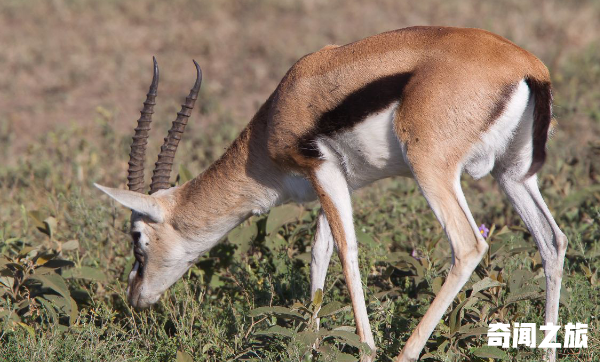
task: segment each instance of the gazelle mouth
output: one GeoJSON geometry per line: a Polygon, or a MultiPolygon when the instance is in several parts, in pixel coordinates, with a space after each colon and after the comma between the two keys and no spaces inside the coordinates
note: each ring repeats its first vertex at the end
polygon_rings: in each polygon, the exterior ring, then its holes
{"type": "Polygon", "coordinates": [[[136,256],[136,260],[133,266],[132,271],[136,272],[136,273],[139,277],[143,277],[144,264],[142,260],[141,262],[136,256]]]}

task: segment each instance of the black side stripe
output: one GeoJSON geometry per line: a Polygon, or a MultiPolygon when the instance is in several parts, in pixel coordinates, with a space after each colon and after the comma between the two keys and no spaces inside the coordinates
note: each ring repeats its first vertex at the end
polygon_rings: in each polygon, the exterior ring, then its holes
{"type": "Polygon", "coordinates": [[[365,119],[371,114],[376,113],[383,110],[396,101],[401,100],[404,89],[411,77],[412,73],[401,73],[380,78],[372,82],[352,93],[333,109],[325,113],[317,120],[315,128],[305,134],[299,141],[298,148],[303,156],[310,158],[319,158],[321,155],[316,144],[316,138],[320,136],[330,136],[338,132],[351,128],[365,119]]]}

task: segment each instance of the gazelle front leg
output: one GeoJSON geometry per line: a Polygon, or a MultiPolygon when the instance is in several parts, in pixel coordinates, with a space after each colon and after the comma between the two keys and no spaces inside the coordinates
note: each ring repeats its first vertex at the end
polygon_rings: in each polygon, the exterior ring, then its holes
{"type": "Polygon", "coordinates": [[[357,333],[362,341],[368,344],[372,351],[371,355],[363,358],[365,362],[373,360],[375,355],[375,344],[369,322],[359,268],[358,257],[358,249],[353,222],[350,193],[346,179],[339,165],[332,161],[323,161],[311,175],[311,182],[317,194],[336,245],[349,291],[356,323],[357,333]]]}
{"type": "Polygon", "coordinates": [[[319,289],[324,289],[326,275],[333,251],[334,245],[333,236],[326,217],[322,209],[317,218],[316,232],[314,241],[311,252],[311,257],[312,255],[310,272],[311,278],[311,300],[314,296],[315,292],[319,289]]]}
{"type": "MultiPolygon", "coordinates": [[[[310,273],[311,275],[311,299],[314,299],[315,292],[319,289],[324,290],[324,286],[327,272],[334,246],[333,235],[332,237],[330,226],[322,209],[318,214],[315,238],[311,252],[312,256],[310,273]]],[[[319,318],[316,319],[317,327],[319,329],[319,318]]]]}

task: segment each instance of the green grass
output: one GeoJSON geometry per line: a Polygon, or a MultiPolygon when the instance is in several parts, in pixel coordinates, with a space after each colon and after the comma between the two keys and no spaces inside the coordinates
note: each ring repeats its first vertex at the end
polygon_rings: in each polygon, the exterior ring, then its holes
{"type": "MultiPolygon", "coordinates": [[[[113,359],[159,361],[176,359],[178,350],[200,361],[247,359],[302,361],[312,354],[314,360],[338,359],[337,352],[358,357],[361,346],[355,341],[333,336],[325,339],[319,352],[311,350],[310,318],[303,322],[280,313],[250,314],[256,307],[275,306],[298,309],[297,302],[309,307],[309,254],[318,206],[276,208],[269,215],[251,218],[205,257],[149,311],[135,312],[124,302],[125,277],[132,261],[127,233],[129,212],[101,197],[90,185],[120,171],[111,160],[126,157],[128,140],[115,134],[105,113],[98,117],[104,128],[102,142],[98,147],[82,140],[83,129],[72,127],[50,133],[29,149],[16,166],[0,170],[3,200],[0,246],[6,258],[31,268],[20,275],[41,273],[45,259],[73,261],[59,269],[77,308],[74,314],[57,290],[34,283],[24,284],[16,296],[9,295],[5,286],[1,287],[0,314],[3,318],[0,359],[10,361],[33,360],[59,361],[102,360],[113,359]],[[262,334],[278,324],[285,332],[262,334]]],[[[381,362],[394,358],[426,310],[449,268],[450,252],[442,230],[412,180],[393,179],[362,191],[354,199],[356,222],[361,249],[361,270],[367,289],[368,307],[381,362]],[[419,261],[409,256],[414,251],[420,255],[419,261]]],[[[484,360],[475,356],[487,340],[479,328],[492,321],[543,323],[543,275],[540,258],[530,236],[490,178],[475,182],[465,178],[462,183],[477,221],[496,228],[489,240],[490,252],[434,333],[425,349],[433,361],[484,360]],[[475,295],[470,295],[473,284],[481,280],[502,282],[475,295]]],[[[551,158],[541,174],[540,185],[548,203],[570,241],[566,259],[560,322],[590,322],[589,350],[562,350],[564,361],[589,361],[600,352],[597,316],[600,311],[598,275],[600,246],[600,185],[588,174],[592,161],[580,155],[593,149],[569,150],[579,161],[561,157],[560,134],[550,145],[551,158]]],[[[324,292],[324,304],[338,302],[340,307],[350,305],[338,259],[334,256],[324,292]]],[[[323,320],[324,330],[353,325],[352,313],[347,308],[323,320]]],[[[198,141],[205,145],[222,144],[233,137],[232,131],[215,128],[198,141]]],[[[539,356],[524,348],[507,350],[507,359],[536,361],[539,356]]]]}
{"type": "MultiPolygon", "coordinates": [[[[16,132],[18,116],[0,114],[0,156],[7,160],[0,167],[0,361],[94,361],[101,360],[156,361],[175,360],[218,361],[237,360],[300,361],[354,360],[366,349],[351,332],[354,322],[338,256],[332,258],[322,302],[309,299],[309,259],[318,205],[286,206],[245,222],[170,289],[155,308],[137,313],[125,301],[126,276],[133,260],[128,233],[129,213],[93,188],[93,182],[125,188],[126,163],[131,134],[124,134],[122,123],[132,122],[137,114],[121,114],[121,108],[91,96],[81,100],[99,108],[85,114],[86,121],[68,124],[77,116],[49,127],[26,144],[16,132]],[[311,311],[320,306],[332,313],[322,318],[322,335],[317,337],[311,311]],[[320,338],[319,351],[311,349],[315,339],[320,338]]],[[[394,27],[393,12],[446,25],[455,15],[463,25],[475,25],[499,32],[538,54],[550,65],[554,82],[555,112],[560,125],[549,145],[549,159],[539,175],[541,190],[560,227],[569,238],[559,321],[589,323],[588,350],[560,350],[560,361],[596,361],[600,356],[600,287],[599,280],[600,258],[600,49],[597,41],[581,47],[571,40],[577,26],[594,22],[586,14],[598,14],[598,6],[588,2],[563,9],[553,2],[546,10],[557,15],[547,20],[536,12],[524,32],[513,23],[521,5],[509,1],[510,15],[502,22],[493,22],[495,5],[482,5],[483,17],[464,5],[443,5],[435,1],[401,11],[385,0],[363,10],[371,17],[385,19],[385,25],[353,26],[359,9],[350,5],[341,10],[315,3],[277,5],[260,0],[251,6],[193,7],[190,14],[200,12],[220,36],[200,41],[196,52],[219,59],[218,44],[228,34],[222,20],[235,27],[245,15],[245,25],[267,9],[281,16],[272,22],[286,32],[280,19],[298,19],[301,29],[313,29],[315,34],[329,34],[326,29],[315,30],[317,19],[340,18],[329,36],[312,35],[302,46],[292,47],[265,25],[239,39],[221,70],[215,60],[213,73],[209,66],[201,96],[200,117],[211,122],[191,123],[178,155],[181,179],[201,171],[221,154],[251,115],[238,115],[256,107],[257,94],[267,95],[294,59],[331,41],[342,42],[394,27]],[[225,88],[225,79],[243,82],[225,88]],[[446,15],[429,12],[442,5],[446,15]],[[243,112],[234,109],[241,99],[243,112]],[[571,12],[580,20],[569,22],[571,12]],[[538,34],[534,40],[522,34],[538,34]],[[563,34],[546,39],[544,34],[563,34]],[[244,66],[253,63],[252,73],[244,66]]],[[[354,195],[355,222],[360,244],[360,266],[380,361],[391,361],[400,351],[447,274],[450,263],[450,248],[441,228],[412,180],[398,178],[380,182],[354,195]]],[[[490,252],[432,334],[424,352],[430,361],[489,361],[482,348],[488,342],[482,330],[490,321],[543,323],[545,289],[540,257],[529,233],[490,177],[477,182],[465,177],[462,184],[476,221],[495,230],[489,238],[490,252]]],[[[119,5],[125,9],[123,17],[112,1],[98,7],[103,17],[116,19],[115,29],[144,23],[146,11],[157,19],[165,9],[150,1],[148,8],[119,5]]],[[[57,2],[65,7],[65,21],[76,22],[88,9],[85,1],[57,2]]],[[[505,350],[507,361],[539,361],[539,351],[524,348],[505,350]]],[[[27,5],[42,22],[47,20],[29,3],[12,2],[4,16],[18,18],[27,5]]],[[[30,80],[20,72],[16,82],[0,90],[20,95],[30,80]]],[[[27,49],[44,47],[36,42],[23,42],[17,55],[33,61],[27,49]]],[[[48,105],[64,100],[52,98],[39,106],[57,119],[63,116],[48,105]]],[[[171,44],[181,31],[165,25],[170,30],[159,43],[171,44]]],[[[134,66],[120,70],[139,83],[142,72],[134,66]]],[[[151,165],[161,137],[151,140],[147,165],[151,165]]],[[[154,129],[163,131],[169,125],[164,117],[156,117],[154,129]]],[[[175,103],[167,93],[161,112],[172,111],[175,103]]],[[[84,83],[78,67],[70,63],[77,72],[70,81],[84,83]]],[[[0,63],[12,59],[0,50],[0,63]]],[[[82,29],[84,41],[93,32],[82,29]]],[[[583,40],[597,35],[581,32],[583,40]]],[[[64,46],[76,46],[80,38],[64,46]]]]}

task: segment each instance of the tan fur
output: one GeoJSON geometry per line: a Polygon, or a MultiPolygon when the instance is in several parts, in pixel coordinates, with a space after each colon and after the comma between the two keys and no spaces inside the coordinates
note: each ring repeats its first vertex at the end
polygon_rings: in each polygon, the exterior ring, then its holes
{"type": "Polygon", "coordinates": [[[401,140],[411,146],[419,140],[430,140],[430,144],[422,147],[444,147],[444,154],[450,148],[454,161],[461,157],[461,145],[472,143],[486,125],[503,88],[516,83],[527,76],[544,81],[549,81],[548,71],[537,58],[503,38],[483,30],[436,27],[414,27],[376,35],[354,43],[334,48],[326,47],[299,60],[288,72],[272,96],[273,102],[267,119],[269,155],[284,166],[301,169],[314,167],[314,161],[306,159],[290,146],[314,127],[317,117],[336,106],[350,93],[381,77],[402,73],[412,74],[398,113],[397,127],[401,140]],[[454,112],[460,108],[460,115],[454,112]]]}
{"type": "Polygon", "coordinates": [[[452,172],[466,151],[464,145],[473,143],[488,126],[497,105],[505,96],[502,91],[527,76],[543,81],[549,81],[548,70],[536,57],[503,38],[483,30],[441,27],[414,27],[380,34],[343,46],[329,45],[300,59],[286,74],[279,85],[238,138],[220,159],[202,174],[182,187],[178,194],[178,206],[172,219],[179,230],[205,228],[217,222],[221,215],[232,213],[249,215],[253,207],[251,200],[276,183],[283,172],[294,170],[308,176],[319,164],[321,160],[304,157],[297,147],[297,140],[314,128],[319,116],[338,105],[347,95],[373,81],[385,76],[401,73],[412,73],[396,115],[396,129],[400,140],[407,145],[408,155],[418,173],[420,167],[429,167],[420,160],[431,157],[438,157],[437,164],[446,165],[447,172],[452,172]],[[194,217],[200,209],[207,217],[201,220],[194,217]]]}
{"type": "MultiPolygon", "coordinates": [[[[444,27],[413,27],[380,34],[344,46],[328,45],[316,52],[305,56],[292,66],[273,93],[222,157],[199,176],[179,187],[155,194],[166,216],[164,224],[141,219],[149,239],[145,276],[130,274],[130,300],[145,307],[157,301],[156,294],[140,297],[143,286],[179,259],[191,266],[193,259],[213,246],[230,230],[254,213],[267,211],[271,207],[284,202],[281,196],[291,188],[285,182],[310,182],[321,204],[344,266],[344,273],[348,282],[359,334],[362,341],[368,341],[375,356],[374,341],[370,329],[359,276],[356,240],[345,233],[343,222],[351,223],[351,206],[344,206],[342,214],[324,190],[331,185],[326,176],[323,186],[315,175],[325,158],[315,144],[321,139],[351,128],[394,103],[393,126],[407,164],[448,235],[453,249],[454,263],[447,280],[425,316],[407,343],[399,360],[413,360],[417,358],[431,332],[454,297],[467,280],[487,248],[468,209],[458,183],[467,152],[499,118],[518,83],[530,80],[537,89],[536,112],[541,121],[534,124],[534,141],[544,147],[546,138],[535,133],[544,133],[551,105],[549,72],[540,60],[502,37],[482,30],[444,27]],[[160,258],[173,249],[177,255],[160,258]]],[[[173,272],[156,290],[161,293],[179,277],[173,272]]],[[[346,180],[342,170],[334,180],[333,190],[346,180]]],[[[537,171],[546,156],[538,151],[537,165],[529,170],[537,171]]]]}
{"type": "Polygon", "coordinates": [[[342,259],[345,254],[346,244],[346,238],[345,233],[339,213],[332,200],[323,190],[315,175],[311,175],[311,182],[316,192],[326,217],[333,236],[337,242],[337,246],[339,249],[339,254],[342,259]]]}

